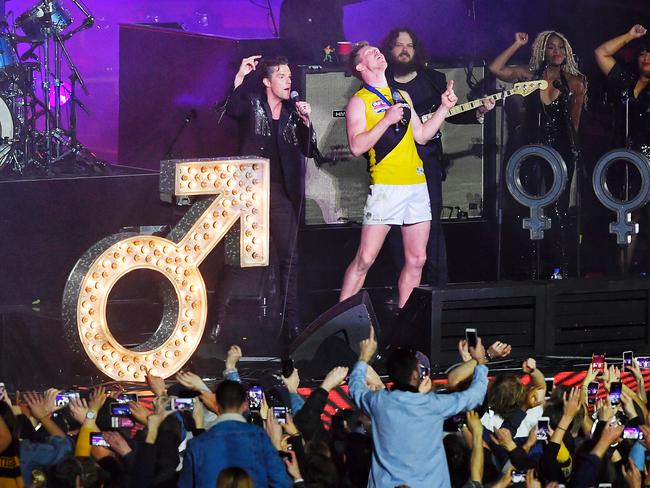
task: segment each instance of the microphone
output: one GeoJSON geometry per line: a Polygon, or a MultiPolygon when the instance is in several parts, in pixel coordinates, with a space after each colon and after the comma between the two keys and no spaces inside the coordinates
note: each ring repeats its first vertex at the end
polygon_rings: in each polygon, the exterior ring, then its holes
{"type": "Polygon", "coordinates": [[[563,94],[569,94],[569,90],[567,86],[559,80],[554,80],[552,84],[557,89],[563,94]]]}
{"type": "MultiPolygon", "coordinates": [[[[410,108],[407,104],[403,107],[404,111],[404,116],[400,121],[395,124],[395,132],[398,133],[401,131],[400,125],[405,127],[408,126],[407,111],[410,113],[410,108]]],[[[406,104],[405,98],[403,98],[398,90],[392,90],[392,97],[395,104],[401,103],[406,104]]]]}
{"type": "MultiPolygon", "coordinates": [[[[310,132],[308,146],[307,154],[313,154],[313,158],[319,169],[324,161],[322,155],[315,144],[312,145],[311,134],[312,126],[311,119],[309,123],[310,132]]],[[[299,101],[299,93],[294,90],[290,92],[290,98],[291,102],[295,105],[299,101]]]]}

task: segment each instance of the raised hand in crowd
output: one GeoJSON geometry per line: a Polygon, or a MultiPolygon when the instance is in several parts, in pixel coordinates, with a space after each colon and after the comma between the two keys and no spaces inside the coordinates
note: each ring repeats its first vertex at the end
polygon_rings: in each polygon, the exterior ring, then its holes
{"type": "Polygon", "coordinates": [[[270,411],[266,418],[264,422],[264,427],[271,441],[274,446],[278,451],[282,449],[283,430],[281,426],[271,411],[270,411]]]}
{"type": "Polygon", "coordinates": [[[209,391],[209,389],[203,381],[200,376],[192,372],[186,371],[182,371],[176,374],[175,378],[181,385],[190,390],[198,392],[205,391],[209,391]]]}
{"type": "Polygon", "coordinates": [[[286,377],[282,376],[282,380],[287,389],[290,393],[297,393],[300,382],[300,380],[298,368],[294,368],[290,376],[285,378],[286,377]]]}
{"type": "Polygon", "coordinates": [[[377,349],[377,341],[375,335],[374,327],[370,326],[369,337],[361,341],[359,345],[359,361],[370,363],[374,357],[377,349]]]}
{"type": "Polygon", "coordinates": [[[150,413],[148,409],[140,402],[129,402],[129,407],[131,412],[131,416],[139,423],[144,426],[148,425],[147,424],[147,419],[150,413]]]}
{"type": "Polygon", "coordinates": [[[376,391],[381,389],[385,389],[386,387],[381,378],[376,371],[372,366],[368,365],[366,373],[366,383],[369,389],[376,391]]]}
{"type": "MultiPolygon", "coordinates": [[[[464,363],[452,369],[447,375],[448,387],[452,389],[456,389],[473,375],[474,370],[477,363],[471,360],[474,359],[470,353],[466,339],[460,339],[458,345],[459,353],[464,363]]],[[[508,356],[513,348],[508,344],[496,341],[489,348],[485,355],[487,360],[508,356]]]]}
{"type": "Polygon", "coordinates": [[[624,426],[617,423],[607,422],[598,441],[592,450],[591,453],[602,459],[611,445],[617,443],[620,439],[624,429],[624,426]]]}
{"type": "Polygon", "coordinates": [[[291,451],[289,453],[289,458],[285,458],[284,461],[286,467],[289,474],[293,478],[294,483],[299,480],[303,480],[300,470],[297,458],[295,452],[291,451]]]}
{"type": "Polygon", "coordinates": [[[120,456],[123,457],[127,456],[132,450],[128,443],[120,433],[116,431],[108,431],[104,433],[104,438],[109,445],[111,450],[120,456]]]}
{"type": "Polygon", "coordinates": [[[512,347],[508,344],[498,341],[496,341],[489,347],[487,353],[488,359],[492,360],[508,356],[512,352],[512,347]]]}
{"type": "Polygon", "coordinates": [[[602,377],[603,381],[604,388],[609,392],[611,385],[612,382],[621,382],[621,373],[620,368],[614,365],[609,366],[605,363],[602,377]]]}
{"type": "Polygon", "coordinates": [[[570,431],[573,420],[582,406],[581,395],[581,388],[572,388],[571,390],[564,393],[563,398],[564,405],[563,408],[563,414],[550,437],[549,442],[561,444],[564,436],[570,431]]]}
{"type": "Polygon", "coordinates": [[[147,384],[150,389],[156,397],[165,396],[166,394],[166,388],[164,379],[152,373],[151,369],[146,371],[145,379],[147,384]]]}
{"type": "Polygon", "coordinates": [[[535,471],[534,469],[528,469],[526,475],[526,481],[525,479],[526,488],[541,488],[542,486],[541,482],[540,481],[536,476],[535,471]]]}
{"type": "Polygon", "coordinates": [[[236,370],[236,367],[238,362],[242,356],[242,351],[240,347],[236,345],[232,345],[229,349],[227,353],[227,357],[225,363],[226,371],[232,370],[236,370]]]}
{"type": "Polygon", "coordinates": [[[641,402],[645,405],[647,405],[647,395],[645,389],[644,378],[640,367],[636,358],[632,357],[632,363],[628,368],[634,377],[637,384],[637,394],[641,402]]]}
{"type": "Polygon", "coordinates": [[[218,414],[218,408],[216,400],[216,395],[211,391],[202,391],[199,398],[204,406],[213,413],[218,414]]]}
{"type": "Polygon", "coordinates": [[[172,412],[163,409],[163,410],[157,412],[148,416],[147,421],[147,432],[145,440],[146,444],[155,444],[158,434],[159,428],[162,423],[172,412]]]}
{"type": "Polygon", "coordinates": [[[621,392],[621,403],[623,407],[623,410],[628,419],[632,420],[638,416],[633,399],[625,392],[621,392]]]}
{"type": "Polygon", "coordinates": [[[500,429],[495,429],[494,433],[490,435],[490,437],[494,443],[502,447],[507,451],[513,451],[517,446],[512,437],[512,434],[509,429],[505,428],[498,428],[500,429]]]}
{"type": "Polygon", "coordinates": [[[485,348],[480,337],[477,337],[477,343],[475,348],[469,346],[469,352],[473,359],[479,364],[486,364],[488,361],[485,348]]]}
{"type": "Polygon", "coordinates": [[[466,339],[461,339],[458,343],[458,348],[459,354],[463,362],[467,362],[472,360],[472,356],[470,355],[468,347],[468,343],[466,339]]]}
{"type": "Polygon", "coordinates": [[[71,398],[69,402],[68,406],[70,413],[74,420],[81,424],[85,421],[88,410],[89,409],[87,400],[83,398],[71,398]]]}
{"type": "Polygon", "coordinates": [[[642,488],[642,478],[641,473],[632,459],[628,459],[627,468],[626,468],[625,464],[621,463],[621,470],[623,477],[625,479],[628,488],[642,488]]]}
{"type": "Polygon", "coordinates": [[[347,376],[348,374],[348,367],[335,367],[327,374],[320,387],[329,392],[332,389],[342,384],[347,376]]]}
{"type": "Polygon", "coordinates": [[[596,408],[598,412],[598,421],[609,422],[613,418],[617,411],[617,407],[611,405],[610,401],[609,396],[605,396],[604,399],[599,399],[596,403],[596,408]]]}
{"type": "Polygon", "coordinates": [[[425,376],[420,382],[418,386],[418,391],[421,393],[429,393],[431,392],[433,388],[433,384],[431,379],[430,376],[425,376]]]}
{"type": "Polygon", "coordinates": [[[51,419],[51,415],[56,409],[56,398],[58,391],[54,389],[49,389],[44,394],[32,392],[25,393],[24,397],[32,416],[39,422],[40,422],[50,435],[60,437],[64,437],[66,433],[51,419]]]}
{"type": "Polygon", "coordinates": [[[195,425],[195,429],[205,429],[205,409],[204,405],[201,400],[199,396],[193,399],[193,406],[192,415],[195,425]]]}

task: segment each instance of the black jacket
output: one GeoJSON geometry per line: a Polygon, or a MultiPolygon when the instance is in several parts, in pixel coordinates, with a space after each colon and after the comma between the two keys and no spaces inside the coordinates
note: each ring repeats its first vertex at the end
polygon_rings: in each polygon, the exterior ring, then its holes
{"type": "MultiPolygon", "coordinates": [[[[298,208],[304,194],[304,165],[302,156],[311,157],[316,153],[316,137],[314,131],[303,123],[291,102],[284,102],[281,113],[279,127],[278,149],[284,188],[294,207],[298,208]]],[[[271,135],[272,119],[271,110],[264,93],[247,91],[243,84],[236,89],[221,106],[225,113],[239,122],[239,154],[243,156],[256,156],[270,158],[273,140],[271,135]]],[[[271,164],[277,163],[273,160],[271,164]]]]}

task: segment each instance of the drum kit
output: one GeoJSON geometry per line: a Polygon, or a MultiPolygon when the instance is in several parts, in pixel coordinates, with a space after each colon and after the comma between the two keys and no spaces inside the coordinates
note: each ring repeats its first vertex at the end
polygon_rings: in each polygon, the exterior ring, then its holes
{"type": "Polygon", "coordinates": [[[76,97],[77,84],[86,92],[84,82],[65,44],[72,36],[92,26],[94,19],[81,0],[70,0],[86,18],[77,28],[69,29],[73,23],[71,13],[64,8],[60,0],[43,0],[16,18],[11,28],[5,21],[0,36],[0,174],[57,174],[59,163],[73,159],[99,171],[106,165],[78,142],[76,135],[76,108],[84,106],[76,97]],[[62,66],[65,59],[71,74],[69,84],[62,81],[62,66]],[[68,119],[65,127],[62,118],[62,102],[68,102],[68,119]]]}

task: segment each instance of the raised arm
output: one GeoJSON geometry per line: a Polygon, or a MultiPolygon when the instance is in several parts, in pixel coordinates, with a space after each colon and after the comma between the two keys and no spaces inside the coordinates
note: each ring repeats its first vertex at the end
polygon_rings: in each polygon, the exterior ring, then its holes
{"type": "Polygon", "coordinates": [[[403,107],[399,104],[391,106],[384,114],[384,116],[372,129],[368,130],[366,128],[365,104],[361,98],[354,96],[348,103],[346,111],[346,118],[348,142],[351,153],[355,156],[359,156],[369,151],[379,140],[386,130],[403,119],[403,107]]]}
{"type": "MultiPolygon", "coordinates": [[[[459,385],[472,376],[475,368],[478,363],[473,359],[469,352],[467,342],[464,338],[458,342],[458,347],[463,363],[451,370],[447,376],[448,386],[453,389],[457,388],[459,385]]],[[[491,345],[486,354],[489,360],[493,360],[499,358],[507,356],[512,350],[511,345],[497,341],[491,345]]]]}
{"type": "Polygon", "coordinates": [[[506,66],[512,57],[520,48],[528,43],[528,33],[517,32],[513,43],[494,59],[488,66],[489,71],[495,76],[501,80],[509,82],[513,82],[525,79],[532,79],[532,75],[527,66],[506,66]]]}
{"type": "MultiPolygon", "coordinates": [[[[419,144],[425,144],[433,138],[440,128],[446,117],[449,111],[456,103],[458,99],[453,90],[453,80],[448,80],[446,91],[441,94],[441,104],[432,117],[423,124],[417,116],[412,116],[411,121],[414,139],[419,144]]],[[[407,92],[405,94],[410,105],[413,106],[412,100],[407,92]]]]}
{"type": "Polygon", "coordinates": [[[609,40],[597,47],[594,52],[595,54],[596,61],[603,74],[607,75],[614,66],[616,62],[614,56],[620,49],[630,42],[644,36],[647,32],[644,26],[636,23],[628,32],[624,34],[609,40]]]}

